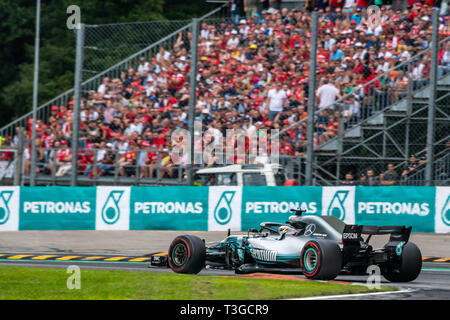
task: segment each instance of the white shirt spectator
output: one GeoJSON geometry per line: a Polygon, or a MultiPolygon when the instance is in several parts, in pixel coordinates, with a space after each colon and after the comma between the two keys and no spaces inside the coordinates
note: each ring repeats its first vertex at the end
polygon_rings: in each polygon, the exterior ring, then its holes
{"type": "Polygon", "coordinates": [[[146,92],[147,96],[150,96],[157,91],[156,85],[155,87],[153,84],[153,82],[149,82],[148,86],[147,84],[146,92]]]}
{"type": "Polygon", "coordinates": [[[339,95],[339,90],[332,84],[328,83],[323,85],[317,90],[317,97],[320,99],[319,106],[320,109],[325,108],[329,108],[334,109],[334,105],[333,105],[339,95]]]}
{"type": "Polygon", "coordinates": [[[423,74],[423,70],[425,66],[423,63],[421,63],[416,67],[412,69],[411,75],[413,79],[421,79],[423,74]]]}
{"type": "Polygon", "coordinates": [[[332,50],[333,45],[337,42],[336,41],[334,38],[330,38],[328,41],[324,41],[324,48],[329,48],[327,49],[332,50]]]}
{"type": "Polygon", "coordinates": [[[186,112],[183,111],[178,117],[178,120],[182,122],[183,122],[187,119],[187,115],[186,112]]]}
{"type": "Polygon", "coordinates": [[[98,88],[97,92],[100,93],[105,94],[106,92],[106,86],[103,82],[98,88]]]}
{"type": "Polygon", "coordinates": [[[445,52],[442,57],[441,64],[446,66],[450,66],[450,50],[449,50],[445,51],[445,52]]]}
{"type": "Polygon", "coordinates": [[[377,70],[376,68],[376,73],[381,70],[381,71],[385,72],[389,70],[389,63],[385,62],[385,63],[378,65],[377,70]]]}
{"type": "Polygon", "coordinates": [[[161,53],[158,52],[157,56],[156,54],[156,59],[158,62],[162,60],[159,60],[162,58],[167,61],[168,61],[171,55],[172,54],[168,51],[164,51],[163,55],[161,58],[161,53]]]}
{"type": "Polygon", "coordinates": [[[411,53],[410,55],[409,51],[406,50],[404,51],[400,54],[400,58],[406,57],[406,60],[409,60],[411,57],[411,53]]]}
{"type": "Polygon", "coordinates": [[[120,141],[117,146],[118,151],[119,149],[119,154],[121,155],[125,154],[128,150],[128,142],[122,141],[120,141]]]}
{"type": "Polygon", "coordinates": [[[236,47],[239,45],[239,41],[240,42],[238,37],[236,36],[232,36],[227,42],[227,46],[232,47],[236,47]]]}
{"type": "Polygon", "coordinates": [[[359,102],[356,100],[354,100],[353,103],[349,103],[349,109],[352,113],[354,116],[359,117],[360,115],[360,110],[361,106],[359,102]]]}
{"type": "Polygon", "coordinates": [[[344,7],[344,8],[348,8],[355,7],[355,4],[356,6],[355,0],[345,0],[344,7]]]}
{"type": "Polygon", "coordinates": [[[98,162],[102,161],[105,157],[106,153],[106,150],[104,149],[100,149],[98,150],[97,151],[97,162],[98,162]]]}
{"type": "Polygon", "coordinates": [[[388,51],[387,50],[384,54],[380,53],[379,56],[380,57],[385,57],[383,58],[388,59],[392,57],[393,56],[392,52],[388,51]]]}
{"type": "Polygon", "coordinates": [[[142,122],[137,123],[139,124],[131,123],[130,125],[126,130],[125,128],[124,134],[127,135],[132,134],[132,133],[136,132],[140,135],[141,135],[143,127],[143,126],[142,122]]]}
{"type": "Polygon", "coordinates": [[[244,129],[249,137],[254,137],[252,136],[257,134],[257,128],[252,124],[248,124],[248,126],[244,124],[242,128],[244,129]]]}
{"type": "Polygon", "coordinates": [[[148,62],[143,62],[145,63],[140,63],[138,67],[138,72],[142,73],[144,71],[150,71],[149,64],[148,62]]]}
{"type": "Polygon", "coordinates": [[[378,24],[374,30],[373,33],[375,36],[379,36],[383,33],[383,29],[382,24],[378,24]]]}
{"type": "Polygon", "coordinates": [[[210,127],[205,132],[205,134],[210,136],[209,144],[216,147],[223,146],[223,137],[221,131],[216,128],[210,127]]]}
{"type": "Polygon", "coordinates": [[[243,34],[244,38],[247,38],[247,35],[250,29],[250,27],[246,25],[241,25],[239,28],[239,33],[243,34]]]}
{"type": "Polygon", "coordinates": [[[99,115],[97,111],[94,110],[93,112],[89,113],[89,121],[97,121],[99,119],[99,115]]]}
{"type": "Polygon", "coordinates": [[[272,111],[281,112],[283,109],[284,102],[287,96],[285,91],[281,89],[279,90],[278,90],[274,88],[274,89],[269,90],[268,94],[269,102],[269,111],[272,111]]]}
{"type": "Polygon", "coordinates": [[[208,29],[202,29],[200,32],[200,36],[205,39],[209,39],[210,35],[210,33],[208,29]]]}
{"type": "Polygon", "coordinates": [[[140,166],[144,166],[145,164],[145,162],[147,158],[147,152],[145,152],[141,151],[139,154],[138,165],[140,166]]]}
{"type": "Polygon", "coordinates": [[[80,113],[80,120],[81,122],[85,122],[87,118],[86,111],[84,110],[83,109],[80,113]]]}

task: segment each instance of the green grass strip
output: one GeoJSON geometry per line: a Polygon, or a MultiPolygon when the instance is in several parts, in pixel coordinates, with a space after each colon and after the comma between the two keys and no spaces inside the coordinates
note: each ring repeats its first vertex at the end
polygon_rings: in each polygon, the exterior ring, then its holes
{"type": "Polygon", "coordinates": [[[81,267],[80,278],[81,289],[68,289],[67,284],[70,274],[63,268],[41,268],[11,267],[0,267],[0,299],[33,300],[51,300],[56,299],[73,300],[125,299],[142,300],[225,300],[280,299],[300,297],[360,293],[383,291],[392,291],[393,287],[383,287],[379,290],[370,289],[364,286],[312,281],[278,280],[192,275],[171,274],[136,271],[98,270],[86,270],[81,267]]]}

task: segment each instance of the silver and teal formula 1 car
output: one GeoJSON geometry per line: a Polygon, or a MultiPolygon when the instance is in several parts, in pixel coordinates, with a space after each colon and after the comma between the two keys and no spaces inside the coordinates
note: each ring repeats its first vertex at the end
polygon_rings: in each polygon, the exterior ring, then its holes
{"type": "Polygon", "coordinates": [[[341,274],[354,275],[365,275],[369,266],[376,265],[387,280],[395,282],[406,282],[415,280],[421,271],[422,259],[420,249],[413,243],[408,241],[411,233],[411,227],[397,226],[372,226],[348,225],[333,216],[317,216],[303,215],[304,211],[294,209],[295,215],[290,216],[286,223],[260,223],[260,229],[250,229],[246,235],[228,235],[224,240],[205,244],[204,240],[192,235],[180,235],[172,241],[167,256],[152,257],[151,266],[169,266],[174,272],[196,274],[205,268],[231,269],[238,273],[268,272],[279,273],[284,272],[303,273],[307,278],[314,279],[331,280],[341,274]],[[381,248],[375,249],[368,243],[372,235],[390,234],[389,241],[381,248]],[[367,235],[365,240],[361,235],[367,235]]]}

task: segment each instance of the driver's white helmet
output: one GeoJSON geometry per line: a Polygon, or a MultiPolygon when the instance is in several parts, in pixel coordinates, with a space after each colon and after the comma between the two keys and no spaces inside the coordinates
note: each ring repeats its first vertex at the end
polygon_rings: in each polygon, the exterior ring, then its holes
{"type": "Polygon", "coordinates": [[[282,234],[286,233],[289,234],[295,233],[295,229],[287,225],[283,225],[279,227],[278,230],[279,233],[282,234]]]}

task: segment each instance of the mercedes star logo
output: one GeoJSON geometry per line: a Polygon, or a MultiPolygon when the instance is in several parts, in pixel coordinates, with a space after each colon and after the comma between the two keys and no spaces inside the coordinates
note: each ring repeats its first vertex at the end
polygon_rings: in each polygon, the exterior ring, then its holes
{"type": "Polygon", "coordinates": [[[306,236],[310,236],[311,235],[315,232],[316,228],[315,224],[310,224],[306,227],[304,235],[306,236]]]}

